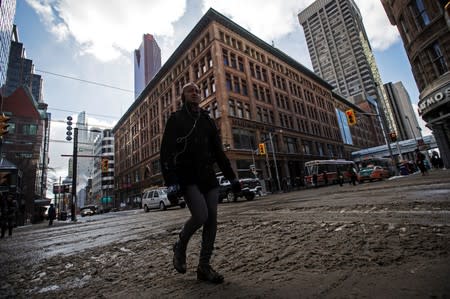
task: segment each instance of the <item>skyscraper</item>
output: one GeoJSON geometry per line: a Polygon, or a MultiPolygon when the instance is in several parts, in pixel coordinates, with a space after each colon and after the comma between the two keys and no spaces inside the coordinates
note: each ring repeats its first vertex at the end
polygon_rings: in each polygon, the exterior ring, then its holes
{"type": "Polygon", "coordinates": [[[153,35],[149,34],[143,34],[143,40],[139,48],[134,51],[134,57],[135,91],[135,98],[137,98],[144,89],[148,83],[152,80],[161,67],[161,51],[153,35]]]}
{"type": "Polygon", "coordinates": [[[299,21],[303,28],[314,71],[320,76],[334,86],[336,92],[341,94],[354,104],[358,105],[370,98],[376,100],[386,118],[386,124],[389,130],[394,130],[394,117],[388,104],[382,87],[382,83],[362,20],[361,13],[353,0],[317,0],[298,15],[299,21]]]}
{"type": "Polygon", "coordinates": [[[4,0],[0,2],[0,89],[5,83],[7,74],[7,70],[9,55],[14,18],[16,9],[16,0],[4,0]]]}
{"type": "MultiPolygon", "coordinates": [[[[88,125],[86,113],[87,112],[83,111],[78,114],[77,119],[76,127],[78,128],[78,153],[82,155],[92,155],[93,151],[94,142],[97,137],[101,134],[101,130],[97,128],[90,128],[88,125]]],[[[86,197],[86,193],[79,191],[83,190],[92,172],[95,158],[91,157],[81,157],[77,159],[77,206],[80,207],[84,206],[86,197]]]]}
{"type": "Polygon", "coordinates": [[[34,68],[33,61],[27,58],[25,49],[22,43],[19,42],[18,31],[17,27],[13,25],[11,45],[9,55],[8,66],[5,86],[4,91],[5,95],[8,96],[12,94],[18,87],[25,86],[29,88],[36,103],[43,103],[42,94],[42,79],[40,75],[34,74],[34,68]]]}
{"type": "Polygon", "coordinates": [[[402,82],[398,82],[394,83],[391,82],[384,84],[389,104],[393,111],[395,116],[396,133],[399,139],[399,140],[414,139],[420,136],[419,125],[412,106],[411,102],[410,97],[404,86],[402,82]]]}

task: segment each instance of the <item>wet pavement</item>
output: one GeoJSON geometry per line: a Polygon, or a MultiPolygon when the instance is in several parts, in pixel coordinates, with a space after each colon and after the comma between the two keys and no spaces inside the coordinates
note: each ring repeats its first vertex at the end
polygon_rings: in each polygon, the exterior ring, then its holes
{"type": "Polygon", "coordinates": [[[208,298],[212,297],[231,298],[418,298],[430,297],[443,298],[450,296],[450,182],[450,170],[437,170],[424,177],[419,174],[359,185],[329,186],[261,197],[254,200],[220,204],[217,240],[213,264],[225,276],[226,282],[219,286],[197,282],[195,275],[201,232],[193,236],[188,249],[188,274],[179,275],[171,267],[171,247],[182,224],[189,215],[188,210],[176,208],[145,213],[141,210],[124,211],[81,218],[76,223],[56,221],[52,228],[43,223],[14,229],[12,238],[0,239],[0,297],[27,298],[63,298],[67,297],[108,298],[208,298]]]}

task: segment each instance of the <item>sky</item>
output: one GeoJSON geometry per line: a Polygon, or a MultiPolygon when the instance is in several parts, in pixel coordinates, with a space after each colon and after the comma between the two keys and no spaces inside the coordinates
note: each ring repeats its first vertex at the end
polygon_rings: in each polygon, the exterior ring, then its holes
{"type": "MultiPolygon", "coordinates": [[[[60,155],[72,153],[72,142],[65,141],[66,133],[66,119],[70,114],[76,121],[76,115],[83,110],[87,113],[89,127],[112,128],[134,101],[134,64],[133,51],[140,46],[143,33],[153,34],[161,49],[163,64],[209,8],[213,8],[268,43],[272,44],[311,70],[312,66],[302,28],[298,21],[297,14],[314,0],[171,0],[76,0],[17,0],[15,20],[19,33],[19,39],[25,46],[27,58],[33,60],[36,73],[42,75],[44,99],[52,116],[49,151],[50,169],[48,175],[51,183],[67,176],[68,158],[60,155]],[[58,74],[115,87],[111,88],[55,75],[58,74]]],[[[403,45],[396,27],[391,25],[379,0],[355,0],[361,12],[366,31],[380,72],[383,83],[402,81],[410,96],[415,112],[419,95],[403,45]]],[[[421,118],[417,116],[424,135],[430,134],[421,118]]]]}

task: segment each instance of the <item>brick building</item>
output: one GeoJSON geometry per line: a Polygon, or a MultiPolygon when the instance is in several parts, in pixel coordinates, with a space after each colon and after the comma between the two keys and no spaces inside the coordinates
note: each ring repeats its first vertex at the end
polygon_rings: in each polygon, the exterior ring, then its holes
{"type": "Polygon", "coordinates": [[[160,143],[167,118],[180,106],[181,86],[192,81],[199,85],[203,99],[200,105],[209,111],[219,128],[226,153],[239,176],[246,177],[250,175],[250,166],[254,165],[260,178],[269,180],[269,172],[274,177],[276,164],[280,179],[289,177],[292,182],[301,182],[305,160],[350,158],[350,152],[360,148],[359,140],[364,142],[363,146],[373,146],[379,143],[369,129],[370,117],[362,116],[357,125],[351,128],[339,118],[347,108],[361,109],[332,92],[332,86],[286,54],[271,46],[211,8],[196,25],[116,125],[113,129],[115,140],[115,197],[122,201],[139,194],[148,186],[162,184],[159,160],[160,143]],[[254,153],[262,139],[266,141],[268,156],[260,156],[254,153]],[[342,132],[350,132],[357,137],[344,143],[342,132]],[[271,135],[274,144],[276,163],[273,158],[273,151],[269,139],[271,135]]]}
{"type": "Polygon", "coordinates": [[[48,153],[49,127],[50,116],[47,112],[47,105],[44,103],[36,103],[32,95],[30,90],[27,86],[23,86],[16,89],[10,96],[3,98],[3,113],[10,117],[8,132],[3,138],[2,151],[2,156],[14,164],[23,174],[21,180],[20,187],[15,194],[24,222],[31,221],[39,221],[39,207],[44,204],[50,204],[45,198],[47,188],[46,183],[47,179],[48,153]]]}

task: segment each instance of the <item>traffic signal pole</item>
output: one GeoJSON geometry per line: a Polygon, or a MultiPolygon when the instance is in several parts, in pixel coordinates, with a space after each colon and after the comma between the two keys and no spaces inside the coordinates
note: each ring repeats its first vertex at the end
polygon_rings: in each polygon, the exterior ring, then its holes
{"type": "Polygon", "coordinates": [[[76,221],[76,196],[77,176],[77,163],[78,143],[78,128],[74,128],[73,141],[73,151],[72,180],[72,190],[71,211],[71,219],[72,221],[76,221]]]}
{"type": "Polygon", "coordinates": [[[272,151],[273,156],[274,164],[276,175],[278,190],[279,191],[281,191],[280,181],[279,179],[279,175],[278,171],[276,158],[275,155],[275,149],[273,144],[272,135],[270,131],[269,132],[269,137],[271,145],[272,151]]]}

